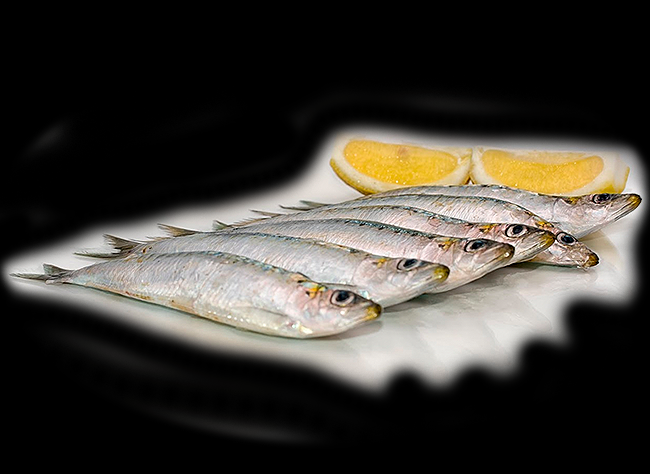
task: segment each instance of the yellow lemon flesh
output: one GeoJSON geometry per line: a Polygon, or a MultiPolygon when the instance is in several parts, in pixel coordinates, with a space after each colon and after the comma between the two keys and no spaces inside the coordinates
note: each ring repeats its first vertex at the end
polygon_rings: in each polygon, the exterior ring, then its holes
{"type": "Polygon", "coordinates": [[[472,181],[476,184],[499,184],[545,194],[572,195],[607,192],[612,193],[619,193],[624,190],[629,170],[617,156],[611,153],[565,152],[487,149],[477,148],[474,152],[470,174],[472,181]]]}
{"type": "Polygon", "coordinates": [[[468,180],[471,149],[463,148],[442,147],[434,149],[413,145],[384,143],[371,140],[353,139],[335,148],[330,164],[333,170],[346,183],[364,194],[379,192],[399,187],[422,185],[445,184],[465,184],[468,180]]]}

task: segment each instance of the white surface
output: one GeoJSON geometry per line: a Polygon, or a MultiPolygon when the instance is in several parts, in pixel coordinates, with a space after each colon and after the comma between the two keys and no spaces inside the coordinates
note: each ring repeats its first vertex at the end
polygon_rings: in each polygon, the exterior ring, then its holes
{"type": "Polygon", "coordinates": [[[456,146],[485,146],[563,150],[617,151],[631,169],[626,191],[646,196],[644,169],[635,151],[624,144],[559,140],[497,140],[478,137],[449,137],[416,135],[406,130],[357,129],[338,132],[324,140],[311,164],[301,177],[282,188],[211,206],[171,209],[165,214],[143,216],[138,223],[110,223],[88,230],[74,239],[13,257],[3,270],[8,284],[19,296],[49,298],[89,307],[112,319],[126,322],[211,349],[293,363],[328,373],[361,388],[380,389],[397,373],[408,371],[418,374],[424,381],[438,385],[450,382],[465,368],[475,364],[500,372],[516,369],[520,346],[534,337],[567,344],[563,321],[565,310],[572,301],[586,298],[625,303],[638,291],[636,263],[632,245],[641,227],[646,204],[603,230],[581,239],[600,256],[600,264],[588,270],[522,264],[500,269],[474,282],[447,293],[424,296],[385,310],[381,318],[342,335],[314,340],[292,340],[246,332],[169,309],[94,290],[66,285],[51,285],[7,277],[10,272],[40,272],[44,262],[67,268],[77,268],[94,262],[71,254],[76,250],[102,247],[102,233],[138,239],[161,234],[155,225],[160,222],[183,227],[208,230],[214,218],[228,223],[252,216],[250,209],[278,211],[277,204],[296,204],[299,199],[332,202],[358,197],[358,193],[341,182],[330,169],[328,161],[334,141],[341,133],[365,136],[381,140],[456,146]]]}

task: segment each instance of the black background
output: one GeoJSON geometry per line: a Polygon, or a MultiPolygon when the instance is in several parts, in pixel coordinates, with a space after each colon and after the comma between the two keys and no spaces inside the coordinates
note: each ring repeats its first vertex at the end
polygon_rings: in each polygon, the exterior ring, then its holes
{"type": "MultiPolygon", "coordinates": [[[[487,49],[471,56],[438,57],[430,62],[393,55],[386,73],[353,60],[366,50],[344,53],[351,65],[340,64],[342,46],[333,46],[329,55],[306,47],[281,56],[271,47],[255,58],[219,54],[175,55],[172,62],[165,46],[113,51],[112,47],[79,51],[57,44],[18,55],[7,93],[2,200],[3,252],[9,256],[41,244],[54,243],[100,223],[131,219],[173,206],[212,203],[296,180],[323,139],[339,126],[359,124],[404,127],[417,132],[477,134],[507,139],[520,136],[615,140],[635,148],[645,164],[648,156],[647,121],[648,93],[634,63],[616,55],[603,56],[598,48],[548,55],[543,46],[517,59],[495,56],[487,49]],[[253,153],[242,155],[242,143],[253,153]]],[[[505,442],[549,436],[554,442],[614,438],[634,447],[638,442],[629,429],[645,422],[645,341],[639,297],[626,306],[578,301],[566,311],[571,342],[567,347],[532,341],[523,352],[520,371],[500,380],[479,368],[468,371],[450,388],[437,389],[404,372],[382,395],[370,395],[313,373],[267,362],[212,355],[85,313],[81,309],[25,299],[7,292],[4,316],[4,388],[10,412],[16,415],[10,426],[13,442],[87,448],[117,441],[121,444],[154,443],[259,444],[273,442],[393,443],[398,440],[432,442],[438,438],[492,440],[497,432],[505,442]],[[66,345],[69,340],[84,341],[84,345],[66,345]]],[[[642,263],[646,254],[641,237],[636,250],[642,263]]]]}

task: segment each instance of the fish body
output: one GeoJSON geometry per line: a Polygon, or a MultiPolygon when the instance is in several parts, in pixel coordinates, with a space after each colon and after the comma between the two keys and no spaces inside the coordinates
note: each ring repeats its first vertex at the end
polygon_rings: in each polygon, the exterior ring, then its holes
{"type": "Polygon", "coordinates": [[[65,270],[49,265],[44,265],[45,274],[13,274],[18,277],[41,280],[47,283],[65,283],[90,287],[173,308],[239,328],[283,337],[302,338],[323,336],[340,333],[380,315],[381,306],[350,291],[330,288],[315,282],[303,275],[243,257],[219,252],[182,252],[171,254],[134,255],[127,258],[107,261],[74,270],[65,270]]]}
{"type": "Polygon", "coordinates": [[[498,199],[519,205],[560,228],[577,238],[590,234],[630,213],[640,205],[642,199],[638,194],[630,193],[619,194],[601,193],[573,197],[549,195],[498,185],[449,185],[447,186],[419,186],[399,188],[371,196],[393,196],[407,194],[438,194],[452,196],[462,196],[485,197],[498,199]]]}
{"type": "MultiPolygon", "coordinates": [[[[182,236],[162,238],[147,242],[128,241],[107,236],[119,251],[110,253],[81,252],[82,255],[109,258],[123,258],[129,256],[195,251],[216,251],[236,254],[291,271],[303,273],[312,280],[340,286],[347,285],[351,290],[384,306],[394,305],[430,291],[446,280],[450,270],[441,264],[414,259],[390,258],[343,246],[316,240],[254,232],[242,232],[234,234],[184,231],[182,236]]],[[[163,230],[177,229],[162,225],[163,230]]]]}
{"type": "MultiPolygon", "coordinates": [[[[477,223],[464,221],[410,206],[390,205],[371,206],[355,207],[333,207],[318,208],[299,213],[277,214],[267,218],[276,223],[303,220],[348,218],[378,222],[443,236],[470,238],[482,238],[507,243],[515,247],[515,253],[510,263],[514,263],[530,259],[553,244],[555,238],[553,234],[545,230],[521,224],[487,223],[477,223]]],[[[254,223],[264,221],[264,219],[259,219],[255,221],[247,221],[239,226],[245,227],[254,223]]]]}
{"type": "Polygon", "coordinates": [[[438,236],[418,231],[376,222],[351,219],[330,219],[287,222],[274,222],[270,219],[239,228],[228,228],[217,232],[224,233],[231,233],[255,231],[304,238],[318,239],[389,257],[415,259],[442,264],[449,268],[449,275],[446,280],[429,292],[447,291],[474,280],[497,268],[507,265],[514,255],[514,246],[485,239],[470,239],[438,236]]]}
{"type": "Polygon", "coordinates": [[[485,222],[521,224],[539,228],[553,233],[556,241],[546,249],[534,256],[530,261],[553,265],[588,268],[597,264],[599,260],[597,254],[576,238],[567,232],[519,205],[493,198],[481,197],[414,194],[401,194],[396,196],[386,195],[373,195],[329,205],[323,204],[306,202],[306,207],[288,207],[288,209],[296,209],[306,211],[317,208],[334,208],[385,205],[403,205],[422,209],[446,216],[470,222],[485,222]]]}

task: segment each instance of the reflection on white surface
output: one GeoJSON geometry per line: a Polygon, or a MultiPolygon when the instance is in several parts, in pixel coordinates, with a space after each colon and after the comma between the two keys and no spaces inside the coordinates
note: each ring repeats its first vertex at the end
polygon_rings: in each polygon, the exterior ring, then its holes
{"type": "MultiPolygon", "coordinates": [[[[600,264],[588,270],[553,267],[533,264],[520,264],[498,270],[474,282],[447,293],[423,296],[386,310],[381,318],[342,335],[310,340],[291,340],[242,331],[173,310],[90,289],[63,285],[52,286],[8,277],[9,272],[39,272],[44,261],[66,268],[78,268],[94,261],[72,255],[76,250],[100,247],[103,232],[138,239],[160,234],[156,227],[159,222],[185,227],[208,230],[214,218],[229,223],[251,216],[250,209],[277,211],[271,204],[295,204],[299,199],[332,202],[358,197],[358,193],[341,182],[329,168],[329,154],[335,135],[324,142],[318,154],[305,174],[288,186],[235,201],[188,209],[174,209],[163,215],[143,215],[141,222],[128,224],[108,223],[100,228],[90,229],[75,239],[15,257],[3,270],[8,284],[19,294],[72,302],[97,311],[105,317],[126,322],[207,348],[293,363],[317,369],[362,388],[381,389],[395,374],[405,371],[418,374],[424,381],[438,385],[450,382],[466,367],[475,364],[503,374],[516,368],[520,347],[534,337],[567,343],[563,325],[565,310],[572,301],[585,298],[625,303],[634,297],[638,280],[633,245],[645,213],[644,203],[631,214],[601,231],[581,239],[600,256],[600,264]]],[[[626,192],[635,192],[645,197],[643,170],[635,153],[626,147],[613,144],[528,141],[509,142],[489,140],[416,136],[405,132],[354,130],[353,134],[384,140],[410,141],[415,143],[466,146],[482,145],[507,147],[576,150],[616,150],[631,168],[626,192]]]]}

